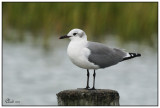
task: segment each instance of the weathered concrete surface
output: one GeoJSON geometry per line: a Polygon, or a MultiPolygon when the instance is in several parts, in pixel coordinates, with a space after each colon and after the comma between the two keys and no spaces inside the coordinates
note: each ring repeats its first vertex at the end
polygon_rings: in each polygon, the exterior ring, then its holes
{"type": "Polygon", "coordinates": [[[104,89],[89,90],[83,89],[76,89],[72,90],[66,90],[62,91],[57,94],[58,105],[65,106],[118,106],[119,104],[119,96],[118,92],[114,90],[104,89]]]}

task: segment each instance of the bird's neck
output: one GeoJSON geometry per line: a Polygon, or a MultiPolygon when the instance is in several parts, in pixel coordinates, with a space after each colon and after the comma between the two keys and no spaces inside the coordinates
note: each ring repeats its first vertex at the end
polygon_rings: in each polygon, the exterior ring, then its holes
{"type": "Polygon", "coordinates": [[[70,44],[79,45],[83,45],[87,43],[88,41],[83,39],[79,40],[81,39],[75,40],[77,39],[70,41],[70,44]]]}
{"type": "Polygon", "coordinates": [[[88,41],[83,39],[84,40],[80,39],[82,40],[74,40],[70,41],[68,48],[75,49],[79,49],[80,47],[80,49],[86,46],[88,41]]]}

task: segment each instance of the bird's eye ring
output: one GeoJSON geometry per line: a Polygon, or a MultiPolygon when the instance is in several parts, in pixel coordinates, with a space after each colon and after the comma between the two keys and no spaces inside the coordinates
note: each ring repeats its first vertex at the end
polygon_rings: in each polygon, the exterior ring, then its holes
{"type": "Polygon", "coordinates": [[[73,33],[74,37],[77,33],[73,33]]]}

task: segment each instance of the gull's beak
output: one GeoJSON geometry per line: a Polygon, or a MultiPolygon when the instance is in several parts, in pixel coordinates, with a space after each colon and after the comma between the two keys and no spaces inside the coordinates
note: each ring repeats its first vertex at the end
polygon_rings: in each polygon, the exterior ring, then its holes
{"type": "Polygon", "coordinates": [[[65,35],[60,37],[58,38],[61,39],[72,37],[70,36],[65,35]]]}

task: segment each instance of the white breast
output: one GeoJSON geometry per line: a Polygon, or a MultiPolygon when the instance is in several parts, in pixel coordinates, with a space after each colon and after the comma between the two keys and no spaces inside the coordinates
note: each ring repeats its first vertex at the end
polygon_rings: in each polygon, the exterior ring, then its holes
{"type": "Polygon", "coordinates": [[[90,55],[90,51],[87,47],[86,49],[87,41],[82,40],[80,41],[71,41],[68,47],[67,52],[69,57],[72,62],[73,63],[78,66],[85,69],[98,69],[99,67],[100,66],[96,65],[95,64],[88,61],[88,56],[90,55]]]}

